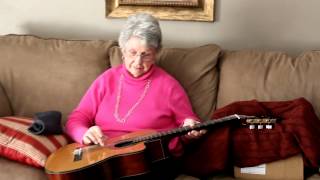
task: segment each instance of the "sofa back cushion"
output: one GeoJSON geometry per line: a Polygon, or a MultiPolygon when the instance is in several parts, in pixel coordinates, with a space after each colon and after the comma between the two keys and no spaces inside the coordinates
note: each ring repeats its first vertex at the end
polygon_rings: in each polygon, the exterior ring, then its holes
{"type": "Polygon", "coordinates": [[[243,50],[239,51],[231,51],[225,53],[220,62],[220,80],[218,97],[217,102],[217,108],[221,107],[235,101],[256,99],[262,101],[277,101],[294,99],[300,97],[304,97],[312,103],[318,116],[320,115],[320,81],[318,81],[320,65],[320,51],[312,51],[306,52],[295,58],[293,58],[282,52],[268,52],[253,50],[243,50]]]}
{"type": "Polygon", "coordinates": [[[7,35],[0,37],[0,80],[11,104],[14,115],[27,116],[32,116],[35,112],[51,110],[57,110],[62,112],[64,121],[67,115],[78,103],[86,90],[95,78],[107,68],[110,66],[107,55],[109,48],[115,43],[112,41],[82,41],[55,39],[43,39],[38,37],[25,35],[7,35]]]}
{"type": "Polygon", "coordinates": [[[0,117],[4,116],[8,116],[12,115],[12,110],[11,110],[9,101],[2,85],[0,81],[0,117]]]}
{"type": "MultiPolygon", "coordinates": [[[[162,68],[178,80],[184,88],[189,97],[194,110],[201,119],[206,120],[210,118],[212,113],[215,108],[216,104],[216,99],[218,84],[218,76],[217,65],[218,59],[221,53],[221,49],[216,45],[207,45],[194,48],[163,48],[158,55],[156,64],[162,68]]],[[[110,62],[113,67],[118,65],[122,63],[121,56],[122,56],[119,47],[112,47],[110,51],[110,62]]]]}

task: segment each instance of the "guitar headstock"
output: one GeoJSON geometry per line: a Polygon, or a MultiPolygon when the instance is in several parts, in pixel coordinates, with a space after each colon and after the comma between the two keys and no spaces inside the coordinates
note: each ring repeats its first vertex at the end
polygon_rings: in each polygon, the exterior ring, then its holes
{"type": "Polygon", "coordinates": [[[257,130],[266,129],[273,129],[274,125],[279,119],[280,118],[268,117],[251,117],[249,118],[248,118],[243,121],[242,121],[241,125],[246,126],[250,129],[259,129],[257,130]]]}

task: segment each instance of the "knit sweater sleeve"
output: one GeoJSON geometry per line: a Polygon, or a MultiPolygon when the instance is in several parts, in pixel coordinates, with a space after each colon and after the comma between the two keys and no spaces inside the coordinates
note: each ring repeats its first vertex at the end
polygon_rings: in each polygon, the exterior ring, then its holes
{"type": "Polygon", "coordinates": [[[177,125],[181,126],[186,118],[190,118],[196,120],[198,120],[199,119],[195,113],[193,112],[191,104],[189,99],[185,91],[181,85],[177,82],[172,88],[171,93],[170,91],[169,106],[172,111],[177,124],[177,125]]]}
{"type": "Polygon", "coordinates": [[[106,90],[105,77],[105,73],[101,75],[91,84],[91,85],[81,100],[77,107],[73,110],[69,116],[66,124],[65,131],[73,140],[77,142],[82,143],[82,138],[84,134],[90,127],[94,125],[94,121],[96,113],[101,102],[104,96],[106,90]]]}
{"type": "MultiPolygon", "coordinates": [[[[190,118],[195,120],[199,120],[199,119],[193,111],[192,108],[191,104],[187,95],[182,86],[177,82],[172,86],[168,102],[169,107],[173,113],[173,117],[177,125],[178,126],[182,126],[184,121],[186,118],[190,118]]],[[[184,150],[183,151],[183,146],[180,138],[178,137],[174,137],[169,143],[169,149],[172,155],[177,157],[182,155],[184,150]]]]}

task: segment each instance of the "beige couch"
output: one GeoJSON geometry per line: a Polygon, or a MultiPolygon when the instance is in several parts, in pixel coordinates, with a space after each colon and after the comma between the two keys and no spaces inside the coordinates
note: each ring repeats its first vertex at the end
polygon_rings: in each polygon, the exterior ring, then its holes
{"type": "MultiPolygon", "coordinates": [[[[223,50],[218,46],[213,44],[194,48],[164,48],[158,58],[157,64],[163,68],[179,80],[188,93],[195,111],[204,120],[209,119],[214,110],[235,101],[256,99],[261,100],[288,100],[299,97],[304,97],[312,103],[318,116],[320,116],[320,82],[318,78],[320,74],[320,51],[307,51],[295,58],[289,56],[283,52],[250,50],[232,51],[223,50]]],[[[23,35],[0,36],[0,116],[18,115],[32,117],[35,112],[51,110],[60,110],[63,114],[63,121],[65,121],[68,114],[77,104],[85,91],[94,79],[106,69],[121,63],[120,52],[116,42],[110,40],[102,41],[83,41],[56,39],[45,39],[33,36],[23,35]]],[[[0,179],[36,179],[47,179],[43,170],[31,167],[0,157],[0,179]]],[[[183,179],[190,179],[189,176],[183,179]]]]}

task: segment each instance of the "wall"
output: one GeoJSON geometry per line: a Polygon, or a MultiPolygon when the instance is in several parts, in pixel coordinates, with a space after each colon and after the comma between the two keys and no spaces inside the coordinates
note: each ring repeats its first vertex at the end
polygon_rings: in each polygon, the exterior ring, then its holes
{"type": "MultiPolygon", "coordinates": [[[[234,50],[248,48],[254,48],[270,50],[277,50],[286,51],[290,54],[295,55],[306,49],[320,49],[320,24],[318,18],[320,15],[319,9],[320,5],[320,0],[309,0],[305,1],[297,0],[243,0],[239,1],[233,0],[216,0],[216,19],[214,23],[202,22],[168,21],[161,21],[164,39],[164,45],[168,47],[190,47],[197,46],[209,43],[214,43],[219,45],[225,49],[230,49],[234,50]]],[[[0,0],[0,34],[34,34],[39,36],[75,39],[117,39],[118,33],[124,22],[124,19],[105,19],[105,4],[104,0],[57,0],[53,1],[33,0],[0,0]]]]}

